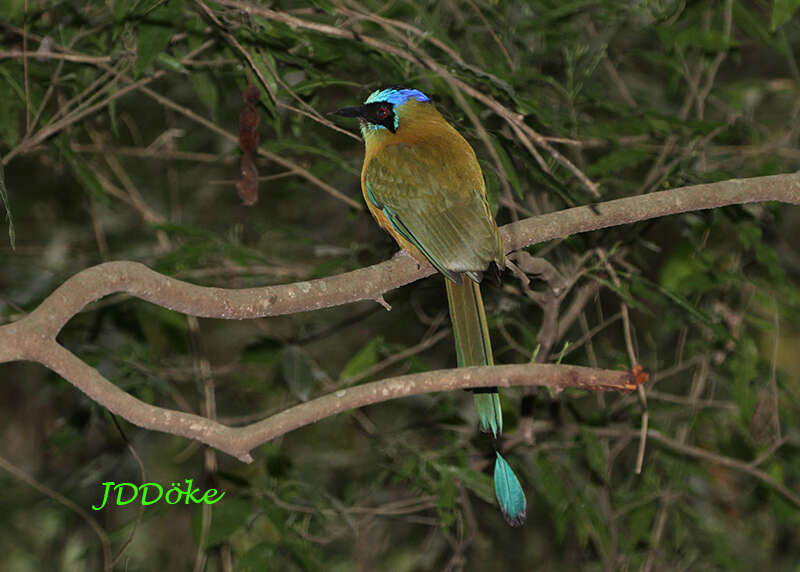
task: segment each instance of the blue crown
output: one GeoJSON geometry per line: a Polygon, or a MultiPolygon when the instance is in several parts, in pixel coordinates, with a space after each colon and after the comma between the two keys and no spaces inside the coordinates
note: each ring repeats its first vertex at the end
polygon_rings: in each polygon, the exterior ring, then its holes
{"type": "Polygon", "coordinates": [[[429,102],[430,98],[420,91],[415,89],[408,89],[386,88],[388,89],[378,90],[369,95],[364,103],[367,104],[382,101],[388,102],[395,106],[399,106],[405,104],[410,98],[420,102],[429,102]]]}

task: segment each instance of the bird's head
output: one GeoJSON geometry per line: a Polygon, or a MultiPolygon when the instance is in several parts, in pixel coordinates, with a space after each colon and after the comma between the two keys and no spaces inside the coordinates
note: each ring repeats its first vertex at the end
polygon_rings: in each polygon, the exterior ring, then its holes
{"type": "Polygon", "coordinates": [[[368,141],[370,135],[382,133],[395,133],[405,124],[404,120],[420,110],[420,103],[427,107],[431,106],[429,97],[419,90],[394,87],[375,91],[368,96],[363,105],[342,108],[331,113],[348,117],[355,117],[360,120],[362,136],[368,141]]]}

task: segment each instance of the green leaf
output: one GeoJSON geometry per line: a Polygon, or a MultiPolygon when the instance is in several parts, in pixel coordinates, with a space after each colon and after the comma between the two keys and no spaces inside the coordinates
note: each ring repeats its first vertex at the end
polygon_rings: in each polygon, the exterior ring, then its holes
{"type": "Polygon", "coordinates": [[[336,7],[332,1],[328,0],[312,0],[312,2],[316,8],[317,8],[332,15],[336,13],[336,7]]]}
{"type": "Polygon", "coordinates": [[[112,2],[112,15],[115,23],[121,23],[128,15],[132,9],[135,9],[136,3],[119,0],[112,2]]]}
{"type": "MultiPolygon", "coordinates": [[[[230,498],[226,495],[222,500],[212,505],[212,516],[207,538],[206,549],[226,541],[240,528],[246,525],[253,510],[253,501],[241,498],[230,498]]],[[[199,540],[199,530],[198,526],[201,522],[202,508],[198,504],[193,520],[193,530],[196,540],[199,540]]],[[[184,482],[183,487],[187,487],[184,482]]],[[[201,488],[201,493],[205,490],[201,488]]]]}
{"type": "Polygon", "coordinates": [[[15,228],[6,185],[5,182],[5,176],[4,167],[1,160],[0,162],[0,200],[2,201],[9,227],[8,232],[10,245],[12,249],[15,249],[15,228]]]}
{"type": "MultiPolygon", "coordinates": [[[[789,530],[796,530],[800,524],[800,512],[794,504],[790,502],[787,498],[771,488],[768,497],[768,501],[772,514],[777,521],[783,523],[789,530]]],[[[779,483],[785,484],[785,465],[780,461],[776,460],[770,464],[766,472],[779,483]]]]}
{"type": "Polygon", "coordinates": [[[262,572],[270,570],[275,570],[276,556],[279,546],[275,544],[266,542],[261,542],[249,548],[246,552],[236,559],[234,571],[239,572],[262,572]]]}
{"type": "Polygon", "coordinates": [[[160,52],[166,48],[172,35],[172,29],[166,25],[154,24],[142,24],[137,31],[137,57],[134,70],[137,77],[153,62],[160,52]]]}
{"type": "Polygon", "coordinates": [[[757,261],[767,269],[771,280],[775,285],[786,282],[785,271],[779,259],[775,248],[764,240],[762,228],[752,221],[743,221],[736,225],[736,235],[741,243],[744,247],[753,251],[757,261]]]}
{"type": "Polygon", "coordinates": [[[254,344],[247,346],[243,351],[240,357],[240,362],[248,364],[256,364],[265,366],[269,366],[275,363],[281,356],[282,346],[278,339],[271,338],[265,338],[254,344]]]}
{"type": "Polygon", "coordinates": [[[0,3],[0,21],[10,24],[22,25],[23,17],[26,10],[26,0],[5,0],[0,3]]]}
{"type": "Polygon", "coordinates": [[[496,504],[494,492],[494,486],[491,477],[483,473],[464,467],[454,465],[434,463],[433,467],[443,475],[460,480],[468,490],[472,491],[477,496],[488,503],[492,504],[496,504]]]}
{"type": "Polygon", "coordinates": [[[607,461],[606,454],[599,440],[596,435],[587,429],[582,427],[580,430],[581,439],[585,445],[585,452],[588,463],[592,470],[605,482],[607,477],[607,461]]]}
{"type": "Polygon", "coordinates": [[[758,375],[757,365],[758,361],[758,349],[754,340],[749,337],[743,337],[739,342],[729,361],[729,368],[733,377],[732,392],[733,397],[740,410],[744,422],[749,423],[754,412],[757,400],[757,392],[753,384],[758,375]]]}
{"type": "Polygon", "coordinates": [[[450,476],[442,475],[437,491],[437,502],[436,507],[440,523],[443,528],[447,528],[455,522],[456,518],[456,500],[457,490],[450,476]]]}
{"type": "Polygon", "coordinates": [[[183,17],[184,0],[170,0],[149,13],[144,21],[138,26],[136,39],[137,51],[137,57],[134,69],[135,75],[139,76],[167,47],[179,20],[183,17]]]}
{"type": "Polygon", "coordinates": [[[0,100],[0,137],[5,144],[12,148],[20,141],[20,126],[22,115],[24,111],[24,93],[12,73],[7,70],[5,66],[0,65],[0,77],[7,82],[10,90],[3,88],[4,93],[0,100]],[[15,96],[10,95],[12,90],[15,96]]]}
{"type": "Polygon", "coordinates": [[[290,390],[296,397],[302,401],[307,401],[316,385],[316,379],[314,375],[311,361],[305,350],[296,345],[290,345],[283,349],[281,360],[281,372],[290,390]]]}
{"type": "MultiPolygon", "coordinates": [[[[653,289],[665,296],[682,308],[692,317],[698,321],[711,328],[719,335],[721,328],[720,324],[716,323],[706,311],[702,310],[694,305],[683,296],[656,283],[652,282],[646,278],[636,274],[630,273],[625,276],[632,283],[641,282],[640,286],[653,289]]],[[[606,284],[609,288],[614,289],[612,284],[610,285],[606,284]]]]}
{"type": "Polygon", "coordinates": [[[156,362],[164,358],[172,349],[176,349],[174,336],[170,336],[170,329],[176,329],[183,332],[187,326],[185,318],[179,314],[161,308],[150,306],[137,306],[136,317],[146,345],[147,351],[152,361],[156,362]]]}
{"type": "Polygon", "coordinates": [[[651,502],[631,511],[628,521],[627,533],[625,539],[629,546],[634,547],[641,541],[647,540],[649,538],[658,505],[656,502],[651,502]]]}
{"type": "Polygon", "coordinates": [[[533,482],[537,490],[551,507],[550,513],[554,519],[557,539],[562,542],[565,537],[568,524],[570,496],[565,487],[566,483],[565,479],[556,471],[555,466],[548,458],[537,458],[535,462],[535,472],[536,478],[533,482]]]}
{"type": "Polygon", "coordinates": [[[331,276],[330,275],[340,272],[345,267],[349,261],[349,258],[332,257],[314,265],[309,274],[309,278],[312,279],[331,276]]]}
{"type": "Polygon", "coordinates": [[[199,238],[212,239],[216,237],[215,234],[201,227],[186,223],[162,222],[164,223],[154,223],[152,226],[154,230],[162,230],[169,234],[171,238],[199,238]]]}
{"type": "Polygon", "coordinates": [[[431,371],[432,369],[431,365],[424,359],[417,355],[411,355],[406,361],[407,373],[411,374],[414,373],[419,373],[431,371]]]}
{"type": "MultiPolygon", "coordinates": [[[[272,70],[277,69],[275,59],[269,51],[263,50],[258,53],[251,53],[256,66],[260,72],[269,89],[273,94],[277,94],[279,87],[275,78],[272,70]]],[[[268,92],[260,81],[255,82],[261,93],[260,100],[273,115],[275,114],[274,104],[268,92]]]]}
{"type": "Polygon", "coordinates": [[[68,140],[65,134],[55,139],[55,144],[58,149],[71,168],[81,186],[102,202],[107,202],[108,198],[99,180],[95,174],[93,169],[88,166],[84,160],[71,150],[68,140]]]}
{"type": "Polygon", "coordinates": [[[734,38],[719,30],[705,30],[699,27],[690,27],[679,31],[672,36],[672,40],[675,46],[678,50],[683,51],[690,47],[695,47],[711,51],[722,51],[738,45],[738,41],[734,38]]]}
{"type": "Polygon", "coordinates": [[[189,73],[187,69],[180,60],[173,57],[163,52],[159,52],[156,57],[156,62],[161,68],[178,73],[187,74],[189,73]]]}
{"type": "MultiPolygon", "coordinates": [[[[314,571],[327,569],[323,566],[321,557],[317,554],[315,546],[303,538],[295,538],[287,539],[287,544],[290,550],[288,554],[281,555],[285,560],[285,564],[279,559],[273,570],[281,571],[290,570],[314,571]]],[[[295,529],[303,530],[304,526],[301,522],[297,522],[291,527],[295,529]]]]}
{"type": "Polygon", "coordinates": [[[482,162],[482,170],[484,174],[486,187],[486,198],[493,216],[496,216],[499,209],[499,191],[501,184],[497,174],[496,170],[484,162],[482,162]]]}
{"type": "Polygon", "coordinates": [[[764,43],[783,55],[788,55],[784,45],[776,40],[764,24],[759,16],[751,12],[745,5],[745,3],[737,1],[733,3],[733,15],[736,26],[742,30],[745,34],[758,42],[764,43]]]}
{"type": "Polygon", "coordinates": [[[379,361],[380,350],[384,344],[384,340],[383,336],[379,335],[373,338],[365,345],[349,360],[340,373],[339,380],[344,381],[357,375],[375,365],[379,361]]]}
{"type": "Polygon", "coordinates": [[[615,150],[601,158],[586,169],[586,174],[591,177],[596,177],[604,175],[612,174],[627,168],[635,167],[649,158],[650,154],[646,152],[627,148],[624,148],[615,150]]]}
{"type": "Polygon", "coordinates": [[[794,14],[800,7],[800,0],[773,0],[770,29],[774,32],[780,27],[791,19],[794,14]]]}
{"type": "Polygon", "coordinates": [[[702,262],[703,253],[698,251],[693,245],[686,242],[677,246],[672,252],[669,258],[662,268],[660,279],[660,283],[665,290],[674,292],[685,297],[691,294],[704,292],[712,288],[715,284],[714,279],[710,276],[706,265],[702,262]]]}
{"type": "MultiPolygon", "coordinates": [[[[502,144],[494,137],[490,138],[499,157],[504,173],[515,192],[519,198],[522,198],[524,194],[524,190],[517,173],[511,160],[502,144]]],[[[497,210],[495,205],[493,212],[496,214],[497,210]]]]}
{"type": "Polygon", "coordinates": [[[217,112],[219,96],[216,86],[212,80],[210,74],[206,72],[194,71],[190,76],[191,83],[198,97],[202,103],[208,107],[212,115],[215,116],[217,112]]]}

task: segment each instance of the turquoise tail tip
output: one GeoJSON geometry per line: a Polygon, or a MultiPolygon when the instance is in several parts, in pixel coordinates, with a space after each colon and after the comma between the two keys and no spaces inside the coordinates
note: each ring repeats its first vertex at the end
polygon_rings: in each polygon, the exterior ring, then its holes
{"type": "Polygon", "coordinates": [[[490,432],[497,439],[503,428],[502,411],[498,391],[490,392],[474,391],[474,399],[475,405],[479,418],[481,430],[485,432],[490,432]]]}
{"type": "Polygon", "coordinates": [[[527,505],[526,498],[519,480],[509,465],[501,455],[497,451],[494,473],[494,480],[496,497],[505,519],[510,526],[515,527],[520,526],[525,522],[526,518],[527,505]]]}

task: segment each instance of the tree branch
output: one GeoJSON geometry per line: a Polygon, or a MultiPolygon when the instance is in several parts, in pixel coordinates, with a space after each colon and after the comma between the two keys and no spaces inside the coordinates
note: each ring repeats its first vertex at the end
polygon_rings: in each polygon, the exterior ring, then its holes
{"type": "MultiPolygon", "coordinates": [[[[245,461],[251,460],[249,449],[292,430],[341,411],[399,397],[435,391],[488,386],[537,385],[625,390],[632,389],[626,372],[536,364],[454,369],[400,377],[353,387],[304,403],[247,427],[232,428],[198,416],[146,404],[123,391],[54,340],[68,320],[90,303],[115,292],[123,292],[158,305],[193,316],[230,319],[243,319],[294,313],[366,300],[382,300],[383,293],[434,273],[432,266],[419,266],[409,255],[401,255],[377,265],[326,278],[276,286],[235,290],[197,286],[160,274],[137,262],[122,261],[105,263],[81,271],[62,284],[30,314],[0,328],[0,363],[19,360],[36,361],[67,379],[94,400],[136,425],[198,440],[245,461]]],[[[526,219],[500,229],[507,251],[578,233],[669,215],[730,205],[771,200],[800,205],[800,173],[697,185],[601,203],[592,208],[584,206],[526,219]]]]}
{"type": "Polygon", "coordinates": [[[545,386],[561,389],[568,387],[602,390],[632,391],[636,388],[629,372],[547,364],[527,364],[441,370],[390,378],[343,389],[294,406],[258,422],[242,427],[231,427],[201,416],[147,404],[123,391],[69,351],[53,341],[45,341],[31,349],[29,359],[42,364],[74,385],[94,401],[142,428],[160,431],[197,440],[246,462],[251,462],[250,450],[281,435],[344,411],[398,398],[434,392],[478,387],[545,386]]]}

